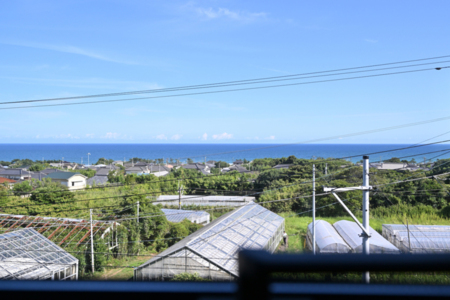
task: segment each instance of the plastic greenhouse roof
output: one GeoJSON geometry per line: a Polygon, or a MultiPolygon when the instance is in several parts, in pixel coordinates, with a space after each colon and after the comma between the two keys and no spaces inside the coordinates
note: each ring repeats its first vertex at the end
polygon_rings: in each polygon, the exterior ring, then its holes
{"type": "MultiPolygon", "coordinates": [[[[347,253],[351,251],[351,249],[331,224],[325,221],[321,220],[317,220],[315,223],[315,231],[316,251],[319,253],[347,253]]],[[[308,230],[307,234],[312,246],[312,228],[313,223],[308,224],[308,230]]]]}
{"type": "Polygon", "coordinates": [[[277,230],[284,222],[284,218],[259,205],[251,203],[247,205],[240,207],[220,217],[167,249],[137,268],[143,268],[148,266],[164,257],[184,257],[186,251],[179,251],[185,249],[192,251],[188,256],[198,260],[211,262],[217,266],[238,277],[238,253],[242,248],[263,249],[270,242],[271,238],[275,235],[277,230]]]}
{"type": "Polygon", "coordinates": [[[450,252],[450,226],[432,225],[411,225],[407,226],[402,224],[383,224],[383,233],[388,239],[399,247],[402,251],[407,252],[411,250],[415,252],[427,253],[446,252],[450,252]],[[409,235],[411,240],[408,239],[408,226],[410,231],[409,235]]]}
{"type": "Polygon", "coordinates": [[[0,235],[0,279],[26,279],[30,280],[37,279],[43,279],[51,277],[52,273],[60,270],[77,263],[77,259],[31,228],[24,229],[0,235]]]}
{"type": "MultiPolygon", "coordinates": [[[[347,243],[352,248],[354,252],[361,253],[362,251],[362,237],[359,236],[362,232],[361,228],[354,222],[343,220],[334,223],[334,226],[337,231],[347,243]]],[[[369,240],[370,248],[370,253],[376,253],[395,254],[400,253],[400,250],[392,244],[371,227],[369,231],[371,235],[369,240]]]]}
{"type": "Polygon", "coordinates": [[[204,211],[183,210],[171,209],[161,209],[162,211],[165,215],[168,221],[173,222],[180,222],[184,220],[185,219],[187,219],[192,222],[205,219],[209,220],[210,214],[204,211]]]}
{"type": "MultiPolygon", "coordinates": [[[[185,205],[212,206],[222,205],[235,206],[243,205],[247,203],[255,201],[255,197],[239,196],[216,196],[194,195],[184,195],[181,197],[182,203],[180,204],[185,205]]],[[[156,205],[158,204],[167,205],[178,205],[179,197],[178,195],[161,195],[152,203],[156,205]]]]}

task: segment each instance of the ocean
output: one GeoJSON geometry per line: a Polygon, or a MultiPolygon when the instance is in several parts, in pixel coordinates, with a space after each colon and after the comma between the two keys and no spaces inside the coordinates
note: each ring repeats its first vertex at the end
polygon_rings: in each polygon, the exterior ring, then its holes
{"type": "MultiPolygon", "coordinates": [[[[205,160],[220,160],[231,162],[237,159],[243,159],[252,160],[256,158],[269,158],[286,157],[293,155],[299,158],[338,158],[352,156],[358,156],[348,159],[354,162],[359,161],[362,155],[411,146],[403,144],[286,144],[279,145],[272,144],[0,144],[0,160],[9,161],[14,159],[51,160],[59,160],[63,158],[67,161],[87,164],[89,154],[89,163],[95,163],[101,157],[117,160],[129,159],[135,157],[150,159],[165,158],[179,159],[184,162],[188,157],[199,163],[205,160]]],[[[371,155],[371,161],[385,160],[394,157],[406,157],[409,161],[413,156],[418,162],[423,161],[424,157],[435,160],[445,158],[450,158],[450,145],[438,144],[391,152],[371,155]]]]}

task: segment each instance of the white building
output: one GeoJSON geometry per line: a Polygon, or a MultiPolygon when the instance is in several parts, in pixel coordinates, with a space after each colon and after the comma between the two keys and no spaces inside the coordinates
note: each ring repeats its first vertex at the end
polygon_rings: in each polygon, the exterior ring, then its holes
{"type": "Polygon", "coordinates": [[[69,190],[74,190],[86,188],[86,181],[87,177],[79,173],[67,172],[53,172],[55,173],[50,173],[47,178],[50,178],[52,181],[57,182],[69,188],[69,190]]]}

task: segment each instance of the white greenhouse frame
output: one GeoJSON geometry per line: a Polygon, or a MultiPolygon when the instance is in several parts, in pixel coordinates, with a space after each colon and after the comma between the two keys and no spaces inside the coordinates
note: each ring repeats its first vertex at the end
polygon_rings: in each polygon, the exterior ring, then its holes
{"type": "Polygon", "coordinates": [[[206,225],[210,223],[210,214],[204,211],[185,210],[169,209],[161,209],[162,211],[165,215],[168,221],[176,223],[181,222],[186,219],[193,223],[206,225]]]}
{"type": "Polygon", "coordinates": [[[12,232],[0,234],[0,280],[78,280],[78,260],[32,228],[27,228],[12,232]]]}
{"type": "Polygon", "coordinates": [[[249,204],[227,213],[167,249],[134,270],[134,280],[138,281],[155,280],[167,280],[180,273],[196,273],[201,277],[213,280],[235,280],[238,276],[238,252],[243,249],[264,249],[273,254],[282,238],[284,227],[284,218],[257,204],[249,204]]]}
{"type": "MultiPolygon", "coordinates": [[[[351,247],[353,252],[358,253],[362,253],[363,248],[362,241],[361,236],[360,238],[361,231],[360,227],[354,222],[349,221],[345,220],[340,220],[342,221],[335,222],[333,226],[336,230],[341,236],[347,244],[351,247]]],[[[392,244],[371,227],[370,228],[369,232],[371,236],[370,239],[370,253],[379,254],[400,254],[400,250],[392,244]]]]}
{"type": "Polygon", "coordinates": [[[429,253],[450,253],[450,226],[438,225],[409,225],[409,226],[401,224],[383,224],[382,227],[383,228],[382,233],[384,237],[397,247],[404,253],[422,254],[429,253]]]}
{"type": "MultiPolygon", "coordinates": [[[[333,226],[329,223],[323,220],[316,220],[315,223],[315,230],[316,235],[315,239],[316,243],[316,253],[321,254],[350,253],[352,250],[346,242],[342,238],[333,226]]],[[[310,223],[307,228],[306,242],[307,248],[312,250],[312,228],[313,223],[310,223]]]]}

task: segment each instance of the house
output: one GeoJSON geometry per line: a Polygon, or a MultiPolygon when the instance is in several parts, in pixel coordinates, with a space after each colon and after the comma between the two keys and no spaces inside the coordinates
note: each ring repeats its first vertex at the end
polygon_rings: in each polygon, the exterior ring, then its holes
{"type": "Polygon", "coordinates": [[[47,178],[50,178],[53,182],[57,182],[69,188],[69,190],[74,190],[81,189],[85,188],[87,183],[86,181],[87,177],[79,173],[67,172],[55,172],[48,174],[47,178]]]}
{"type": "Polygon", "coordinates": [[[123,166],[124,164],[124,162],[119,160],[115,161],[113,161],[112,164],[115,165],[119,165],[123,166]]]}
{"type": "Polygon", "coordinates": [[[187,164],[182,166],[182,168],[187,169],[191,169],[196,170],[204,174],[205,175],[209,175],[210,173],[210,167],[207,166],[207,165],[196,163],[192,163],[194,164],[187,164]]]}
{"type": "Polygon", "coordinates": [[[47,174],[42,172],[32,172],[31,174],[31,178],[36,179],[40,181],[44,178],[48,177],[47,176],[47,174]]]}
{"type": "Polygon", "coordinates": [[[23,169],[14,169],[10,168],[12,169],[0,169],[0,177],[2,177],[15,180],[19,180],[30,179],[31,177],[32,172],[28,171],[24,171],[23,169]]]}
{"type": "Polygon", "coordinates": [[[97,185],[106,185],[108,180],[107,176],[98,176],[96,175],[86,180],[86,184],[90,186],[97,185]]]}
{"type": "Polygon", "coordinates": [[[146,167],[139,167],[133,166],[135,167],[127,167],[125,170],[125,174],[136,174],[140,173],[149,174],[150,172],[148,168],[146,167]]]}
{"type": "Polygon", "coordinates": [[[293,164],[279,164],[275,166],[274,165],[273,169],[289,169],[290,166],[293,166],[293,164]]]}
{"type": "Polygon", "coordinates": [[[95,176],[103,176],[107,177],[111,171],[113,172],[117,171],[108,167],[105,168],[98,168],[95,176]]]}
{"type": "Polygon", "coordinates": [[[53,169],[50,168],[46,169],[45,169],[41,171],[43,173],[47,175],[54,172],[61,172],[61,171],[57,169],[53,169]]]}
{"type": "Polygon", "coordinates": [[[227,168],[223,168],[222,171],[223,172],[238,171],[240,173],[249,173],[249,169],[248,171],[246,168],[239,165],[234,165],[232,166],[231,166],[227,168]]]}
{"type": "Polygon", "coordinates": [[[1,185],[8,184],[10,186],[12,186],[15,182],[16,184],[16,180],[6,178],[2,177],[0,177],[0,183],[1,185]]]}
{"type": "Polygon", "coordinates": [[[237,160],[232,164],[235,165],[241,165],[245,163],[241,160],[237,160]]]}

